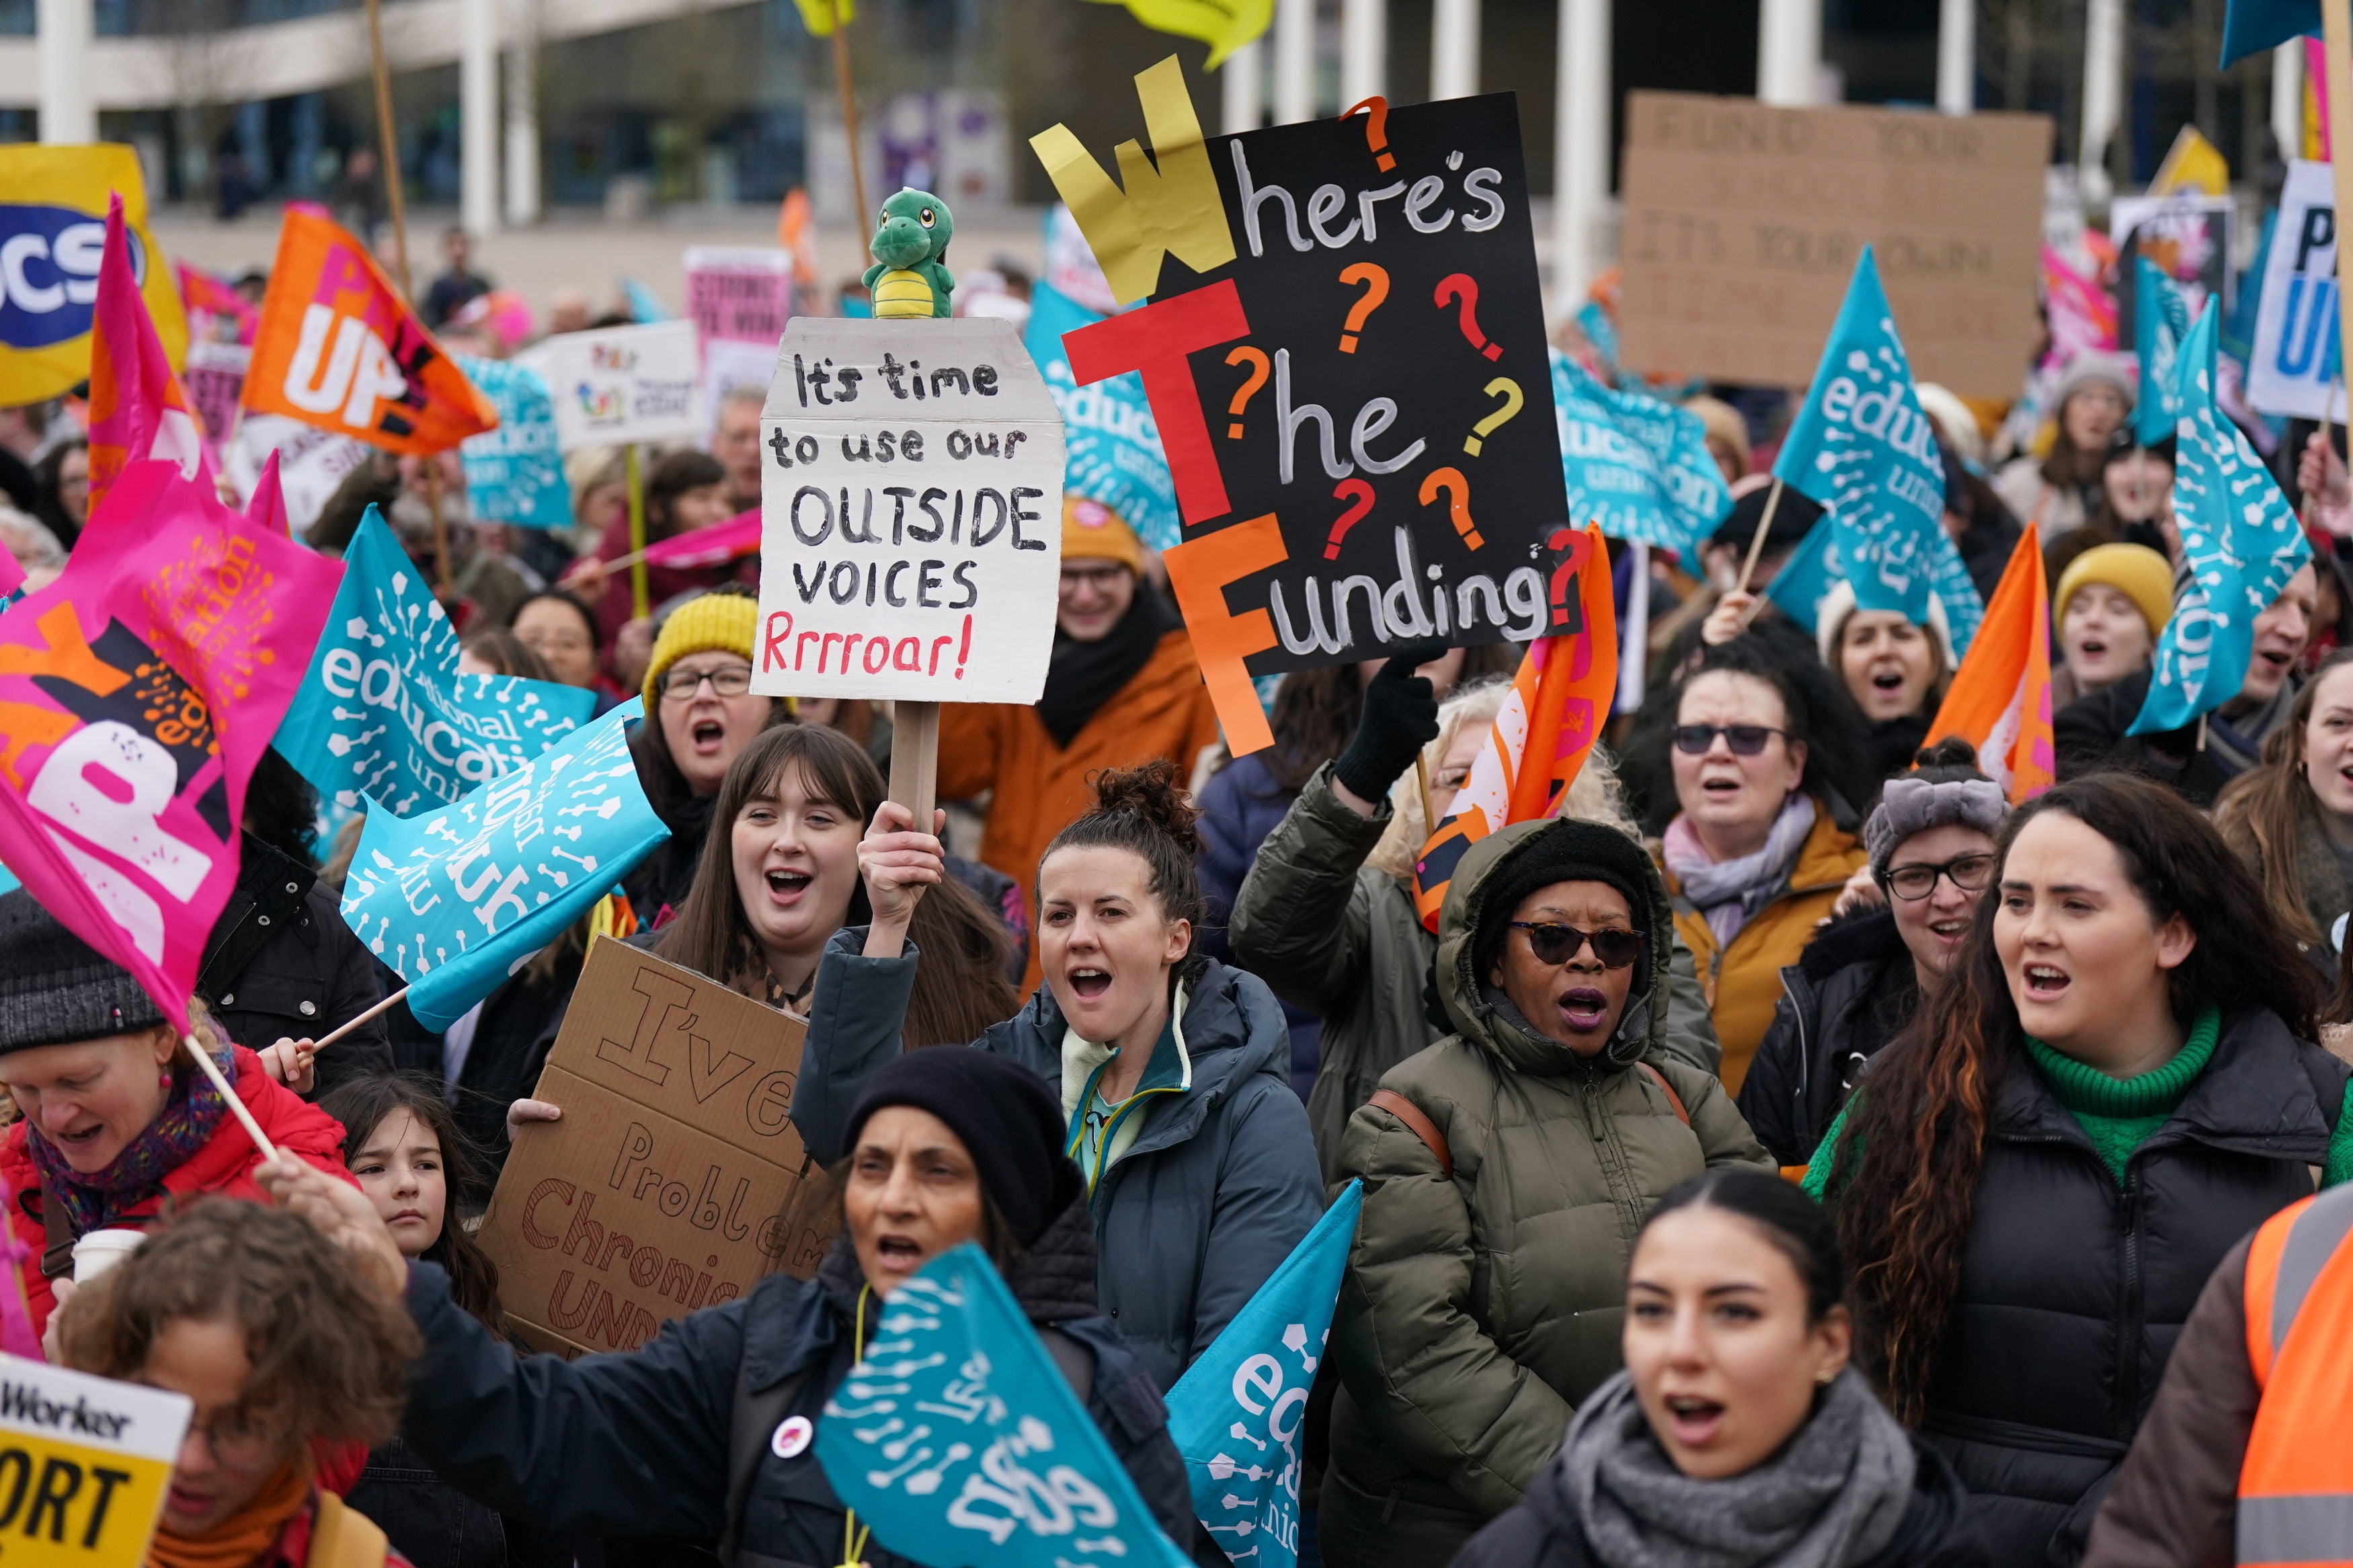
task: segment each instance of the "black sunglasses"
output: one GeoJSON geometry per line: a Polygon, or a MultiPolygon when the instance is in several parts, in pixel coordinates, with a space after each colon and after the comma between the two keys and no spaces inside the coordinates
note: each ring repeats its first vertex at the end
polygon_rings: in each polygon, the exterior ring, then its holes
{"type": "Polygon", "coordinates": [[[1995,859],[1990,853],[1976,852],[1938,864],[1912,863],[1892,868],[1882,876],[1883,884],[1896,897],[1911,902],[1930,897],[1940,877],[1948,877],[1957,889],[1970,892],[1980,891],[1987,886],[1995,859]]]}
{"type": "Polygon", "coordinates": [[[1769,738],[1778,735],[1787,738],[1788,731],[1749,723],[1724,726],[1703,724],[1676,725],[1671,732],[1675,747],[1685,754],[1699,755],[1708,752],[1718,735],[1724,736],[1731,753],[1741,756],[1755,756],[1764,752],[1769,738]]]}
{"type": "Polygon", "coordinates": [[[1607,969],[1621,969],[1632,964],[1641,952],[1643,939],[1641,933],[1617,929],[1606,929],[1589,932],[1561,923],[1513,921],[1509,927],[1526,931],[1533,953],[1541,963],[1557,966],[1570,962],[1589,942],[1595,955],[1607,969]]]}

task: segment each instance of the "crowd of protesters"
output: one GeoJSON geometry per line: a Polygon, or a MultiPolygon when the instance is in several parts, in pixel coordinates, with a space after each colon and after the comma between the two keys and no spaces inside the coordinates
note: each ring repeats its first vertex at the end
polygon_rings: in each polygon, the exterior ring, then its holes
{"type": "MultiPolygon", "coordinates": [[[[0,1151],[31,1313],[58,1361],[188,1394],[196,1405],[149,1561],[162,1568],[564,1568],[671,1561],[881,1564],[814,1458],[760,1435],[823,1407],[890,1292],[948,1247],[982,1247],[1169,1538],[1207,1565],[1226,1558],[1197,1523],[1161,1401],[1353,1180],[1363,1207],[1306,1424],[1303,1560],[1345,1567],[2226,1563],[2289,1494],[2353,1489],[2353,1470],[2293,1466],[2281,1446],[2339,1444],[2353,1399],[2353,1300],[2346,1184],[2353,1176],[2353,496],[2328,436],[2290,430],[2274,462],[2315,549],[2259,617],[2236,698],[2186,730],[2132,733],[2186,580],[2169,446],[2137,442],[2130,370],[2087,352],[2057,377],[2038,442],[2005,454],[1971,404],[1924,385],[1947,477],[1947,529],[1984,594],[2030,527],[2047,564],[2058,784],[2020,804],[1933,721],[1958,664],[1945,605],[1913,621],[1833,589],[1808,627],[1761,592],[1823,514],[1765,478],[1780,416],[1694,399],[1736,502],[1715,536],[1620,591],[1647,595],[1646,687],[1548,814],[1486,836],[1456,867],[1432,926],[1415,905],[1416,859],[1488,742],[1520,649],[1434,644],[1285,679],[1271,699],[1271,748],[1229,758],[1155,551],[1110,506],[1066,501],[1052,660],[1038,703],[949,706],[932,823],[885,798],[894,731],[884,705],[752,692],[759,561],[631,573],[625,459],[575,453],[571,531],[475,525],[455,468],[388,458],[355,469],[304,531],[333,552],[373,503],[423,569],[448,529],[464,667],[645,700],[632,754],[669,839],[630,873],[602,926],[807,1026],[790,1116],[832,1181],[839,1234],[808,1279],[779,1272],[628,1352],[568,1360],[521,1343],[474,1231],[514,1141],[565,1114],[539,1087],[591,941],[571,929],[447,1030],[399,1007],[320,1047],[399,985],[338,914],[351,843],[318,843],[311,787],[271,752],[246,795],[238,888],[206,947],[196,1037],[284,1157],[267,1165],[142,988],[21,890],[0,896],[0,1075],[12,1121],[0,1151]]],[[[30,569],[55,572],[87,517],[88,454],[65,410],[0,413],[0,540],[30,569]]],[[[646,458],[644,537],[693,533],[758,504],[758,397],[725,397],[707,445],[646,458]]],[[[497,295],[456,242],[427,303],[453,345],[499,353],[497,295]]]]}

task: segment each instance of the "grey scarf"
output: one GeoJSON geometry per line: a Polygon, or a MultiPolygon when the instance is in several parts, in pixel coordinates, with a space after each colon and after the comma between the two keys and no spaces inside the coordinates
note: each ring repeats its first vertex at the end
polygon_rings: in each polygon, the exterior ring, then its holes
{"type": "Polygon", "coordinates": [[[1764,847],[1746,856],[1718,863],[1703,847],[1688,816],[1678,814],[1662,835],[1662,852],[1668,869],[1677,878],[1683,896],[1704,914],[1719,950],[1728,947],[1748,919],[1781,895],[1788,885],[1791,870],[1814,826],[1817,813],[1812,798],[1800,791],[1788,796],[1771,826],[1764,847]]]}
{"type": "Polygon", "coordinates": [[[1575,1418],[1558,1460],[1563,1486],[1598,1562],[1609,1568],[1851,1568],[1890,1544],[1909,1505],[1917,1462],[1910,1440],[1850,1368],[1826,1388],[1809,1421],[1777,1456],[1745,1474],[1722,1479],[1694,1479],[1676,1469],[1650,1430],[1627,1373],[1622,1371],[1595,1391],[1575,1418]]]}

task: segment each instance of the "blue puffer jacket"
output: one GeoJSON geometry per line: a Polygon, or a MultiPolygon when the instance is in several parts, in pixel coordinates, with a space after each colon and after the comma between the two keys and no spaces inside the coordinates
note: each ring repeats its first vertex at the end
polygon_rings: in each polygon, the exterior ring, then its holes
{"type": "MultiPolygon", "coordinates": [[[[1290,1036],[1273,994],[1254,976],[1211,962],[1186,990],[1181,1054],[1166,1038],[1141,1085],[1151,1090],[1136,1142],[1099,1179],[1091,1201],[1097,1248],[1098,1300],[1162,1389],[1170,1387],[1321,1216],[1324,1193],[1304,1110],[1286,1079],[1290,1036]]],[[[841,1156],[847,1115],[870,1074],[902,1052],[901,1027],[919,959],[912,943],[897,960],[863,957],[864,928],[837,931],[821,961],[791,1114],[809,1152],[827,1164],[841,1156]]],[[[1023,1063],[1060,1091],[1068,1111],[1076,1091],[1064,1081],[1063,1047],[1068,1027],[1048,987],[1041,986],[1018,1016],[989,1029],[972,1046],[1023,1063]]]]}
{"type": "MultiPolygon", "coordinates": [[[[1234,962],[1226,927],[1232,910],[1263,841],[1286,816],[1298,791],[1284,789],[1275,779],[1266,759],[1272,753],[1261,752],[1235,759],[1207,781],[1198,800],[1201,814],[1196,826],[1204,845],[1196,866],[1207,906],[1207,918],[1198,938],[1198,949],[1222,963],[1234,962]]],[[[1279,997],[1291,1036],[1289,1071],[1294,1090],[1304,1103],[1315,1081],[1320,1055],[1321,1017],[1313,1011],[1279,997]]]]}

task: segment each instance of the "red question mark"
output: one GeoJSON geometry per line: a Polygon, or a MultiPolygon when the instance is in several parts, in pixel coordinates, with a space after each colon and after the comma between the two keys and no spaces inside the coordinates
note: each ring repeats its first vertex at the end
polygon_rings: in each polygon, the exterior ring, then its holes
{"type": "Polygon", "coordinates": [[[1371,486],[1362,479],[1351,478],[1341,482],[1333,492],[1335,500],[1354,498],[1352,505],[1343,511],[1331,529],[1324,554],[1325,560],[1337,560],[1345,535],[1354,525],[1368,513],[1374,504],[1375,493],[1371,486]]]}
{"type": "Polygon", "coordinates": [[[1567,549],[1569,552],[1553,571],[1548,581],[1548,596],[1552,608],[1551,626],[1561,626],[1567,623],[1567,589],[1570,579],[1582,568],[1591,550],[1591,539],[1584,533],[1563,528],[1553,532],[1546,541],[1547,548],[1556,550],[1567,549]]]}
{"type": "Polygon", "coordinates": [[[1499,359],[1503,351],[1501,344],[1490,342],[1474,320],[1479,289],[1475,280],[1465,273],[1453,273],[1440,279],[1434,291],[1434,303],[1441,308],[1459,300],[1459,327],[1467,341],[1492,361],[1499,359]]]}

